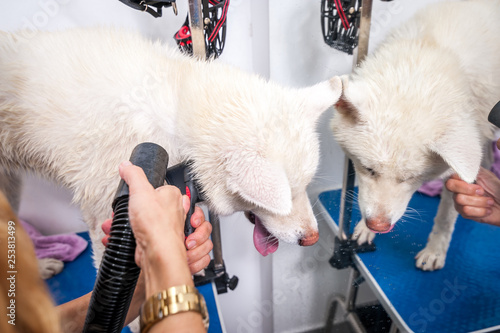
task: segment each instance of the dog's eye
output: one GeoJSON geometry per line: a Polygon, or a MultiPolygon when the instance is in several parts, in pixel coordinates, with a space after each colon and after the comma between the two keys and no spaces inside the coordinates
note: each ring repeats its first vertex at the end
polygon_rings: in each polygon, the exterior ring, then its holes
{"type": "Polygon", "coordinates": [[[366,167],[363,168],[373,177],[377,175],[377,174],[373,169],[366,167]]]}

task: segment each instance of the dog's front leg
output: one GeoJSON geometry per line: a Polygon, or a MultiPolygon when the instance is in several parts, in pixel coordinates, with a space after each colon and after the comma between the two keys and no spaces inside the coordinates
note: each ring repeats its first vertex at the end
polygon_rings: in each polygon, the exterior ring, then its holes
{"type": "Polygon", "coordinates": [[[415,258],[417,267],[425,271],[431,271],[443,268],[445,263],[447,253],[458,214],[454,207],[452,193],[444,187],[441,194],[441,200],[439,205],[437,214],[434,220],[434,224],[431,233],[430,233],[426,247],[417,254],[415,258]]]}
{"type": "Polygon", "coordinates": [[[376,234],[367,227],[366,223],[365,218],[362,218],[358,223],[355,228],[352,237],[352,239],[357,241],[358,245],[361,245],[366,243],[370,244],[372,243],[374,239],[376,234]]]}

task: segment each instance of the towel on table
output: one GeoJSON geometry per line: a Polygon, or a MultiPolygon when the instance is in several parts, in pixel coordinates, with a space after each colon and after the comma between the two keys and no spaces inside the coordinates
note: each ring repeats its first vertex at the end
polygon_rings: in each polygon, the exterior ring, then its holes
{"type": "Polygon", "coordinates": [[[87,248],[88,242],[81,237],[75,234],[65,234],[45,236],[40,233],[37,229],[26,222],[20,221],[22,225],[30,237],[34,245],[36,255],[38,259],[51,258],[67,262],[72,261],[87,248]]]}
{"type": "MultiPolygon", "coordinates": [[[[435,196],[440,195],[443,185],[443,181],[440,179],[436,179],[423,184],[418,190],[418,192],[425,194],[429,196],[435,196]]],[[[500,178],[500,151],[496,147],[496,140],[492,145],[493,153],[493,157],[494,161],[490,169],[496,176],[500,178]]]]}

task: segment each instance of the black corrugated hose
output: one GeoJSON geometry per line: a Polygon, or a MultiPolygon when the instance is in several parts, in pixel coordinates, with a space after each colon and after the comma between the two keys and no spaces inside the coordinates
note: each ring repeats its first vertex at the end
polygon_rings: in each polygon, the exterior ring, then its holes
{"type": "MultiPolygon", "coordinates": [[[[87,314],[83,331],[85,333],[96,332],[119,333],[122,329],[141,269],[135,264],[135,256],[136,242],[129,221],[128,206],[129,190],[127,184],[121,179],[112,207],[114,214],[109,240],[99,269],[87,314]]],[[[153,143],[140,143],[132,152],[130,161],[143,169],[150,183],[156,188],[163,185],[165,181],[168,163],[168,153],[160,146],[153,143]]]]}

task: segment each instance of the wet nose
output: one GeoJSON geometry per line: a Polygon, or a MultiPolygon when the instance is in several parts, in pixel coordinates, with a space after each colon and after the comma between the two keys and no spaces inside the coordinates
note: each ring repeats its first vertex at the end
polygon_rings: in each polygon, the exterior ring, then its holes
{"type": "Polygon", "coordinates": [[[375,232],[382,233],[389,232],[392,228],[393,227],[388,219],[385,219],[381,217],[377,217],[375,218],[371,218],[366,220],[366,224],[369,229],[375,232]]]}
{"type": "Polygon", "coordinates": [[[309,233],[304,237],[299,240],[299,245],[302,246],[310,246],[314,244],[318,241],[319,237],[319,233],[316,231],[309,233]]]}

